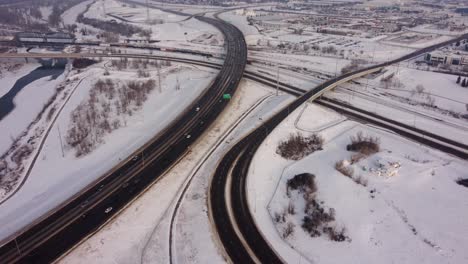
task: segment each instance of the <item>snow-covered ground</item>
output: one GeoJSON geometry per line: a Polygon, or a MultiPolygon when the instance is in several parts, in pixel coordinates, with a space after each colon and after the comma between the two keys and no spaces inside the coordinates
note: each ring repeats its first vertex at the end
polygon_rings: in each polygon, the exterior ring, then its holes
{"type": "Polygon", "coordinates": [[[76,20],[78,15],[86,10],[86,7],[90,4],[94,2],[94,0],[87,0],[89,1],[84,1],[72,7],[64,12],[61,16],[62,20],[65,25],[72,25],[76,23],[77,23],[76,20]]]}
{"type": "Polygon", "coordinates": [[[273,96],[270,90],[254,82],[248,81],[243,81],[228,107],[204,136],[195,144],[187,155],[156,184],[152,187],[101,230],[80,245],[67,256],[60,261],[64,263],[80,263],[84,261],[94,261],[98,260],[102,263],[133,263],[142,261],[142,263],[168,263],[170,221],[174,207],[182,189],[187,183],[190,177],[194,177],[183,199],[175,221],[173,236],[173,260],[178,263],[196,262],[201,263],[219,263],[224,262],[217,245],[208,216],[206,204],[206,193],[212,173],[219,159],[235,142],[239,138],[261,122],[259,118],[272,115],[280,106],[293,99],[288,95],[273,96]],[[158,207],[153,203],[154,199],[158,199],[158,207]],[[233,127],[237,121],[241,121],[237,127],[233,127]],[[246,113],[252,110],[249,115],[242,117],[246,113]]]}
{"type": "Polygon", "coordinates": [[[466,103],[468,99],[468,89],[460,87],[456,82],[458,76],[417,70],[404,67],[404,63],[399,66],[389,67],[385,73],[373,79],[368,80],[364,78],[357,80],[359,84],[347,83],[326,95],[358,107],[413,126],[468,144],[468,119],[461,117],[467,114],[466,103]],[[387,86],[380,80],[394,73],[393,82],[387,86]],[[418,85],[424,89],[421,93],[415,92],[418,85]],[[429,107],[427,103],[432,103],[435,107],[429,107]]]}
{"type": "Polygon", "coordinates": [[[170,41],[168,46],[173,47],[172,42],[182,42],[188,45],[192,42],[218,46],[223,44],[223,36],[216,28],[208,24],[193,18],[186,21],[187,17],[165,12],[153,8],[147,9],[141,6],[133,6],[114,0],[105,0],[105,10],[108,15],[104,15],[103,6],[101,2],[96,2],[90,6],[89,10],[85,14],[86,17],[109,21],[117,19],[113,15],[131,22],[129,23],[145,29],[151,30],[151,39],[165,42],[170,41]],[[157,23],[153,23],[150,21],[156,17],[157,23]],[[148,23],[147,10],[149,13],[150,20],[148,23]]]}
{"type": "MultiPolygon", "coordinates": [[[[17,138],[28,126],[36,117],[39,112],[54,93],[57,86],[65,80],[66,73],[53,80],[50,76],[41,78],[25,86],[14,98],[15,107],[5,118],[0,121],[0,129],[3,135],[0,139],[0,153],[4,153],[12,144],[12,140],[17,138]]],[[[9,92],[18,79],[26,75],[35,69],[41,66],[39,63],[35,62],[25,64],[20,68],[13,72],[5,72],[0,80],[1,85],[0,92],[0,96],[2,96],[9,92]]]]}
{"type": "Polygon", "coordinates": [[[298,109],[279,126],[263,143],[256,154],[250,169],[247,183],[249,203],[258,227],[277,252],[289,263],[303,262],[316,263],[463,263],[468,260],[466,250],[468,230],[464,220],[467,216],[467,206],[468,190],[455,182],[462,177],[466,177],[466,162],[420,145],[388,132],[351,121],[338,122],[342,117],[335,113],[312,104],[298,109]],[[286,181],[299,173],[314,173],[317,187],[316,199],[321,202],[321,206],[327,209],[334,208],[336,219],[333,224],[338,228],[343,227],[350,241],[334,242],[323,236],[313,238],[301,228],[304,202],[300,199],[294,200],[296,215],[286,215],[286,220],[295,224],[294,233],[286,240],[282,240],[283,225],[275,225],[273,220],[275,213],[281,212],[287,207],[290,200],[286,194],[286,181]],[[335,170],[334,166],[336,161],[349,159],[352,153],[346,150],[346,145],[358,131],[380,138],[381,151],[352,165],[356,176],[360,176],[368,182],[366,187],[360,185],[335,170]],[[289,133],[301,132],[305,135],[310,135],[305,130],[322,130],[318,133],[325,139],[324,149],[316,152],[297,162],[285,160],[275,153],[278,142],[285,139],[289,133]],[[389,162],[397,162],[402,165],[398,170],[389,165],[389,162]],[[323,118],[333,124],[324,130],[323,118]],[[299,115],[308,122],[296,121],[299,115]],[[393,170],[397,174],[389,176],[393,170]]]}
{"type": "Polygon", "coordinates": [[[0,87],[0,97],[7,93],[15,83],[18,79],[27,74],[41,65],[33,60],[26,64],[24,60],[10,59],[2,59],[0,69],[0,81],[2,84],[0,87]]]}
{"type": "MultiPolygon", "coordinates": [[[[161,70],[162,80],[162,93],[156,89],[150,94],[140,110],[134,112],[132,116],[127,117],[124,126],[103,137],[105,144],[101,144],[92,152],[84,157],[76,158],[73,150],[65,145],[63,157],[61,151],[59,133],[64,137],[71,121],[70,113],[82,102],[88,99],[89,91],[96,81],[103,76],[104,69],[102,64],[97,64],[80,73],[75,72],[68,78],[83,79],[72,98],[65,106],[46,139],[42,150],[28,178],[16,194],[0,206],[1,215],[0,220],[5,226],[0,233],[0,237],[5,237],[34,220],[77,192],[102,175],[125,158],[164,128],[192,102],[211,82],[217,71],[174,64],[168,68],[161,70]],[[181,90],[175,90],[178,81],[181,90]],[[43,179],[46,174],[48,179],[43,179]]],[[[111,70],[109,77],[115,82],[136,79],[136,73],[132,71],[126,72],[111,70]]],[[[156,70],[150,71],[151,77],[156,78],[156,70]]]]}

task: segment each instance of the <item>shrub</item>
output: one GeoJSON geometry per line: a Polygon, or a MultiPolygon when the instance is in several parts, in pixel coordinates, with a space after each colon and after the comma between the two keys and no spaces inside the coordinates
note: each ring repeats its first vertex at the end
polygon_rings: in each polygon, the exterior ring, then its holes
{"type": "Polygon", "coordinates": [[[297,212],[295,212],[295,207],[293,203],[290,201],[288,205],[288,206],[287,210],[288,214],[293,215],[297,212]]]}
{"type": "Polygon", "coordinates": [[[147,30],[130,24],[124,23],[119,23],[90,18],[85,17],[82,13],[77,18],[78,22],[89,25],[93,27],[101,30],[108,33],[113,33],[118,35],[122,35],[128,37],[138,33],[142,33],[145,34],[147,30]]]}
{"type": "Polygon", "coordinates": [[[366,63],[365,61],[359,60],[352,60],[351,63],[345,66],[341,69],[341,73],[344,74],[355,71],[356,71],[363,67],[361,65],[366,63]]]}
{"type": "Polygon", "coordinates": [[[301,174],[295,175],[295,176],[287,181],[287,188],[290,189],[294,190],[298,190],[301,192],[305,192],[308,190],[315,192],[317,188],[314,179],[315,179],[315,175],[308,173],[303,173],[301,174]]]}
{"type": "Polygon", "coordinates": [[[361,130],[356,135],[351,137],[351,143],[347,145],[346,149],[349,151],[355,151],[365,155],[368,156],[375,153],[379,152],[380,148],[380,142],[379,138],[370,136],[364,136],[361,130]]]}
{"type": "Polygon", "coordinates": [[[465,186],[463,187],[468,187],[468,178],[466,179],[458,179],[456,182],[460,185],[465,186]]]}
{"type": "Polygon", "coordinates": [[[356,183],[365,187],[368,185],[368,181],[364,178],[362,176],[358,176],[358,177],[352,179],[356,182],[356,183]]]}
{"type": "Polygon", "coordinates": [[[275,222],[280,223],[286,222],[285,221],[285,216],[286,218],[285,210],[284,212],[280,214],[281,213],[275,213],[275,218],[274,216],[275,222]]]}
{"type": "Polygon", "coordinates": [[[137,71],[137,76],[140,78],[146,78],[150,77],[150,74],[147,72],[140,69],[137,71]]]}
{"type": "Polygon", "coordinates": [[[305,137],[299,133],[295,134],[290,134],[287,140],[280,142],[277,148],[276,153],[280,155],[284,158],[292,160],[299,160],[308,155],[318,150],[322,149],[323,142],[323,138],[317,134],[313,134],[309,137],[305,137]]]}
{"type": "Polygon", "coordinates": [[[309,203],[307,203],[306,215],[303,219],[302,227],[313,237],[319,236],[323,227],[327,226],[327,224],[335,220],[334,212],[333,208],[327,211],[315,200],[313,200],[309,203]]]}
{"type": "Polygon", "coordinates": [[[121,121],[125,124],[125,116],[131,116],[133,112],[139,109],[145,101],[149,93],[154,89],[155,84],[154,80],[142,81],[130,81],[123,85],[117,85],[110,79],[98,80],[90,91],[88,100],[83,102],[74,109],[71,114],[71,122],[65,138],[66,144],[75,149],[75,156],[79,157],[87,154],[94,150],[98,144],[103,142],[104,136],[113,130],[121,127],[121,121]],[[111,120],[111,112],[116,112],[117,118],[111,120]]]}
{"type": "Polygon", "coordinates": [[[335,163],[335,169],[344,175],[350,178],[352,178],[354,173],[354,171],[352,167],[347,167],[344,165],[344,161],[339,161],[335,163]]]}
{"type": "Polygon", "coordinates": [[[289,238],[287,237],[291,236],[294,232],[294,224],[292,222],[288,222],[286,226],[283,230],[283,235],[282,233],[283,239],[289,238]]]}
{"type": "Polygon", "coordinates": [[[79,59],[75,59],[72,64],[74,68],[81,69],[85,68],[98,62],[96,61],[91,59],[83,58],[77,58],[79,59]]]}
{"type": "Polygon", "coordinates": [[[323,230],[323,232],[327,234],[331,241],[342,242],[346,240],[347,238],[345,235],[345,228],[341,228],[340,230],[337,230],[331,227],[324,227],[323,230]]]}
{"type": "Polygon", "coordinates": [[[350,163],[353,164],[357,163],[358,162],[362,159],[366,157],[366,155],[362,153],[358,152],[360,153],[356,153],[351,156],[350,163]]]}

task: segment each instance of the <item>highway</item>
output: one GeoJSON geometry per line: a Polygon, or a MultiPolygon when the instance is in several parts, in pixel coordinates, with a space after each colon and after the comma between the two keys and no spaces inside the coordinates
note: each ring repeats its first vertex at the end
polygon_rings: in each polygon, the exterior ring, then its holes
{"type": "Polygon", "coordinates": [[[119,166],[81,192],[62,204],[50,213],[20,231],[13,234],[2,242],[0,250],[0,263],[46,263],[51,262],[88,235],[94,232],[117,212],[163,174],[211,124],[226,106],[228,101],[222,99],[222,95],[226,93],[234,94],[242,77],[247,58],[247,49],[243,35],[237,28],[220,20],[198,16],[195,18],[212,25],[219,29],[224,35],[227,48],[226,58],[216,79],[191,106],[159,134],[137,151],[119,166]]]}
{"type": "MultiPolygon", "coordinates": [[[[393,131],[403,136],[463,158],[467,157],[466,152],[468,146],[458,143],[419,129],[377,115],[373,113],[363,113],[364,111],[345,104],[330,100],[322,97],[317,103],[333,109],[353,118],[380,126],[393,131]]],[[[151,58],[169,60],[185,63],[193,64],[216,69],[220,69],[222,65],[216,63],[208,62],[202,60],[186,59],[162,56],[151,56],[151,58]]],[[[238,163],[231,175],[236,175],[246,173],[249,163],[245,161],[249,158],[247,154],[254,150],[236,150],[232,152],[241,151],[245,154],[239,158],[236,154],[232,154],[232,159],[238,163]]],[[[259,74],[255,72],[244,71],[245,78],[259,82],[272,88],[276,88],[276,80],[259,74]]],[[[300,96],[307,91],[279,81],[279,89],[295,96],[300,96]]],[[[243,208],[239,211],[246,211],[245,202],[239,203],[240,199],[231,199],[239,204],[232,204],[232,208],[243,208]]],[[[124,55],[118,54],[114,56],[120,56],[140,58],[143,55],[135,54],[128,54],[124,55]]],[[[355,78],[358,76],[353,76],[344,79],[329,86],[329,88],[334,87],[339,83],[346,81],[351,78],[355,78]]],[[[274,255],[272,255],[262,261],[275,262],[274,255]]],[[[243,231],[254,234],[255,230],[250,225],[250,229],[243,231]]],[[[243,182],[233,181],[243,186],[243,182]]],[[[265,129],[264,135],[271,130],[265,129]]],[[[75,54],[67,54],[71,57],[75,57],[75,54]]],[[[266,247],[260,250],[268,252],[266,247]]],[[[264,253],[260,254],[264,257],[268,255],[264,253]]],[[[93,54],[85,55],[83,57],[92,56],[93,54]]],[[[221,186],[227,183],[219,182],[221,186]]],[[[244,259],[238,259],[238,261],[247,261],[244,259]]],[[[256,252],[263,252],[256,248],[256,252]]],[[[359,76],[367,74],[362,72],[359,76]]],[[[260,237],[260,232],[255,235],[260,237]]],[[[280,262],[282,261],[276,258],[276,261],[280,262]]],[[[242,186],[237,186],[234,188],[239,188],[242,186]]],[[[220,190],[224,190],[220,186],[220,190]]],[[[380,70],[378,68],[373,70],[380,70]]],[[[242,215],[238,213],[235,215],[242,215]]],[[[256,148],[257,146],[251,146],[256,148]]]]}
{"type": "Polygon", "coordinates": [[[380,70],[384,67],[406,60],[452,43],[467,38],[468,33],[457,38],[413,52],[400,58],[345,74],[327,81],[310,90],[282,109],[276,114],[267,120],[260,126],[243,138],[228,151],[219,163],[213,176],[209,191],[209,211],[217,230],[218,238],[222,241],[224,249],[232,262],[237,263],[280,263],[284,262],[265,239],[257,227],[249,209],[246,192],[246,181],[250,163],[257,149],[270,132],[292,112],[305,102],[316,99],[326,91],[342,83],[380,70]]]}
{"type": "MultiPolygon", "coordinates": [[[[403,58],[358,71],[354,73],[347,74],[324,83],[304,94],[305,91],[280,82],[281,89],[299,97],[299,98],[246,137],[237,144],[226,154],[218,167],[210,189],[210,196],[209,201],[213,216],[213,220],[217,227],[218,233],[226,251],[233,262],[244,262],[248,263],[256,261],[278,263],[283,262],[271,248],[267,241],[265,241],[255,225],[245,199],[245,181],[250,161],[259,145],[268,134],[278,124],[291,112],[305,101],[317,98],[321,94],[339,84],[380,69],[391,64],[404,60],[415,55],[409,54],[403,58]],[[229,180],[232,184],[230,192],[232,203],[231,208],[234,215],[230,215],[228,206],[224,198],[218,199],[214,198],[224,196],[225,187],[229,180]],[[238,235],[237,231],[241,232],[241,239],[238,235]],[[256,256],[251,256],[253,251],[256,256]],[[230,180],[231,175],[235,176],[230,180]],[[231,223],[236,222],[243,224],[231,223]]],[[[236,74],[234,68],[236,64],[229,64],[229,57],[226,55],[226,63],[222,66],[215,63],[179,58],[138,54],[59,54],[50,56],[75,58],[80,57],[97,57],[96,55],[104,57],[128,57],[158,59],[165,59],[179,62],[190,63],[213,68],[230,68],[230,74],[236,74]]],[[[157,159],[147,148],[135,153],[136,160],[131,158],[125,163],[150,163],[154,167],[157,159]]],[[[18,249],[14,244],[9,250],[22,253],[11,253],[23,256],[21,260],[25,259],[30,260],[37,257],[40,252],[26,253],[22,246],[29,246],[23,243],[23,234],[19,236],[18,249]]],[[[84,200],[86,210],[80,210],[75,206],[80,215],[84,215],[84,219],[90,218],[91,213],[102,213],[108,207],[102,206],[95,206],[96,212],[91,207],[91,202],[84,200]]],[[[272,86],[276,88],[276,80],[246,71],[244,77],[272,86]]],[[[139,187],[140,178],[136,176],[125,178],[135,180],[132,184],[127,181],[119,182],[120,187],[128,190],[134,187],[136,193],[144,187],[139,187]]],[[[110,183],[101,182],[105,185],[96,184],[97,193],[104,193],[110,183]]],[[[448,44],[444,43],[415,52],[421,54],[442,45],[448,44]]],[[[218,77],[215,82],[229,85],[228,78],[222,78],[218,77]]],[[[133,174],[140,174],[149,173],[146,169],[141,168],[133,174]]],[[[0,262],[3,263],[4,250],[6,243],[0,250],[2,258],[0,262]]],[[[114,213],[119,207],[114,205],[113,210],[108,216],[114,213]]],[[[176,144],[190,141],[182,138],[176,144]]],[[[44,57],[49,55],[40,54],[32,56],[44,57]]],[[[129,164],[127,169],[129,173],[132,168],[129,164]]],[[[97,197],[102,195],[96,195],[96,190],[92,192],[97,197]]],[[[108,203],[118,201],[110,199],[108,203]]],[[[163,169],[155,168],[159,171],[164,171],[163,169]]],[[[150,183],[146,180],[144,186],[150,183]]],[[[190,134],[178,133],[185,136],[190,134]]],[[[95,199],[91,195],[89,200],[95,199]]],[[[12,240],[9,245],[16,241],[12,240]]],[[[239,81],[240,77],[234,79],[239,81]]],[[[58,235],[63,231],[59,230],[58,235]]],[[[180,153],[184,153],[182,148],[180,153]]],[[[48,258],[53,259],[58,256],[48,258]]],[[[224,104],[221,100],[220,105],[224,104]]]]}

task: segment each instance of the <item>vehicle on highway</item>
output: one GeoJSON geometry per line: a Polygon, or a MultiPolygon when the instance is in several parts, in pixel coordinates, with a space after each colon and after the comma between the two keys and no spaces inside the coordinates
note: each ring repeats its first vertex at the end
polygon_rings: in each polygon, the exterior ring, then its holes
{"type": "Polygon", "coordinates": [[[105,213],[107,214],[112,211],[113,208],[112,207],[108,207],[107,209],[106,207],[105,213]]]}

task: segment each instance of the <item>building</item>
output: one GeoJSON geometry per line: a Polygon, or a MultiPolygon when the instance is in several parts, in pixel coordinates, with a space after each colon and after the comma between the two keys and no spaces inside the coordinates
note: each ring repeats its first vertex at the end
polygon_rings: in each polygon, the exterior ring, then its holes
{"type": "Polygon", "coordinates": [[[31,32],[21,32],[16,34],[16,38],[19,42],[24,43],[38,42],[43,43],[59,43],[61,44],[72,43],[76,40],[74,38],[71,34],[60,32],[51,32],[47,33],[31,32]]]}
{"type": "Polygon", "coordinates": [[[459,65],[468,65],[468,54],[455,54],[447,53],[440,51],[433,51],[435,52],[428,53],[426,54],[425,59],[427,61],[434,64],[440,64],[459,65]]]}

